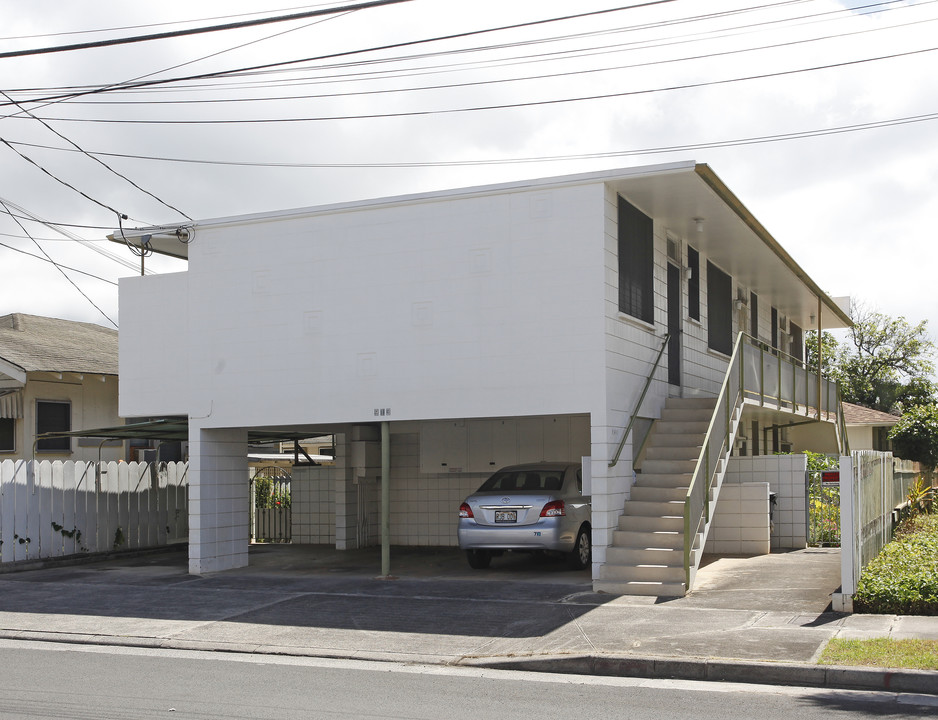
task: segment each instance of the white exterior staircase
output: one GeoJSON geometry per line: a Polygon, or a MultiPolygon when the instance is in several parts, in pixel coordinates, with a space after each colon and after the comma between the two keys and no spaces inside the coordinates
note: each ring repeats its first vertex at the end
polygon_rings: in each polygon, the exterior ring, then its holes
{"type": "MultiPolygon", "coordinates": [[[[649,437],[642,466],[620,519],[594,589],[619,594],[666,596],[683,596],[687,590],[684,563],[684,501],[717,402],[716,398],[669,398],[649,437]]],[[[697,568],[705,537],[706,530],[692,538],[691,569],[697,568]]],[[[715,503],[726,464],[724,460],[718,463],[710,502],[715,503]]],[[[733,434],[740,415],[734,413],[733,434]]]]}

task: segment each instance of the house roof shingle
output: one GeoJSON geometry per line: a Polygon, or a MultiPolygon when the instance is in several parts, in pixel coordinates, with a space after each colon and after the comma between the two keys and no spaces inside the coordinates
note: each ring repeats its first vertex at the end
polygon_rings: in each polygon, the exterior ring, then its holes
{"type": "Polygon", "coordinates": [[[849,425],[893,426],[898,422],[899,418],[898,416],[851,403],[843,402],[844,422],[849,425]]]}
{"type": "Polygon", "coordinates": [[[118,375],[118,331],[90,323],[78,322],[19,313],[0,316],[0,358],[21,368],[27,372],[72,372],[107,375],[118,375]]]}

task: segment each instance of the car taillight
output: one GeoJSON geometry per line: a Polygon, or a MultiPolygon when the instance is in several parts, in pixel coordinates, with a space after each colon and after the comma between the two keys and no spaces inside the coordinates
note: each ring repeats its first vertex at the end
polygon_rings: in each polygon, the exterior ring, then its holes
{"type": "Polygon", "coordinates": [[[540,512],[540,517],[550,517],[565,516],[564,500],[556,500],[546,503],[540,512]]]}
{"type": "Polygon", "coordinates": [[[473,512],[468,504],[464,502],[461,505],[459,509],[459,518],[474,518],[473,512]]]}

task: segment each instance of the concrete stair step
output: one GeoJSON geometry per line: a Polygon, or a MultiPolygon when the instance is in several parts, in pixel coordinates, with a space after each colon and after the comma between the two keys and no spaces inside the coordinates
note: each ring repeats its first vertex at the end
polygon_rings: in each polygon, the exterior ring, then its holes
{"type": "Polygon", "coordinates": [[[645,457],[645,463],[652,460],[679,461],[698,460],[700,453],[701,446],[665,445],[659,445],[652,440],[646,448],[645,457]]]}
{"type": "Polygon", "coordinates": [[[606,564],[616,566],[655,565],[665,567],[683,567],[683,551],[675,548],[638,548],[610,546],[606,550],[606,564]]]}
{"type": "Polygon", "coordinates": [[[697,459],[675,460],[647,459],[647,456],[642,465],[642,469],[643,473],[656,474],[676,474],[691,473],[695,470],[697,463],[697,459]]]}
{"type": "Polygon", "coordinates": [[[635,515],[655,517],[670,517],[674,516],[683,518],[684,506],[684,502],[656,502],[634,501],[627,501],[624,506],[624,515],[635,515]]]}
{"type": "Polygon", "coordinates": [[[680,583],[684,580],[685,575],[683,566],[677,567],[648,565],[630,566],[604,565],[601,574],[601,579],[632,582],[657,582],[680,583]]]}
{"type": "Polygon", "coordinates": [[[713,414],[712,410],[705,409],[683,408],[670,408],[666,407],[661,410],[660,421],[669,423],[674,422],[689,422],[698,423],[703,422],[709,424],[713,414]]]}
{"type": "Polygon", "coordinates": [[[612,580],[599,580],[594,582],[593,586],[596,591],[617,595],[653,596],[662,597],[683,597],[685,593],[684,583],[632,582],[612,580]]]}
{"type": "Polygon", "coordinates": [[[659,420],[655,423],[653,431],[653,437],[661,435],[692,435],[697,437],[697,443],[701,443],[704,436],[709,426],[709,417],[705,420],[693,421],[674,421],[668,422],[664,420],[659,420]]]}
{"type": "Polygon", "coordinates": [[[643,531],[639,530],[613,530],[613,546],[624,548],[656,548],[683,549],[683,532],[672,530],[643,531]]]}
{"type": "Polygon", "coordinates": [[[615,532],[672,532],[683,533],[684,525],[682,516],[667,517],[634,515],[621,515],[618,521],[618,528],[615,532]]]}
{"type": "Polygon", "coordinates": [[[668,487],[672,488],[679,487],[689,488],[693,476],[692,473],[675,473],[671,474],[653,473],[645,473],[644,472],[636,474],[636,482],[633,488],[638,487],[668,487]]]}
{"type": "Polygon", "coordinates": [[[700,432],[685,433],[673,432],[661,432],[653,431],[648,440],[648,448],[654,447],[658,448],[663,447],[671,447],[694,448],[698,455],[702,445],[702,441],[706,431],[706,427],[700,432]]]}
{"type": "Polygon", "coordinates": [[[631,488],[629,502],[637,501],[642,502],[683,502],[687,492],[687,487],[670,487],[640,486],[636,485],[631,488]]]}
{"type": "Polygon", "coordinates": [[[713,397],[691,397],[683,398],[669,397],[665,403],[665,407],[676,408],[709,409],[711,412],[716,406],[717,398],[713,397]]]}

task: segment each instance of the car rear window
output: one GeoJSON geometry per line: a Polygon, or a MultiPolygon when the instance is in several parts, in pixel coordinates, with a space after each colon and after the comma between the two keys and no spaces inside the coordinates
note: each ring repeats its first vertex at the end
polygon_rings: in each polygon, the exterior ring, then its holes
{"type": "Polygon", "coordinates": [[[563,470],[515,470],[496,473],[491,477],[480,487],[479,491],[558,491],[562,488],[563,470]]]}

